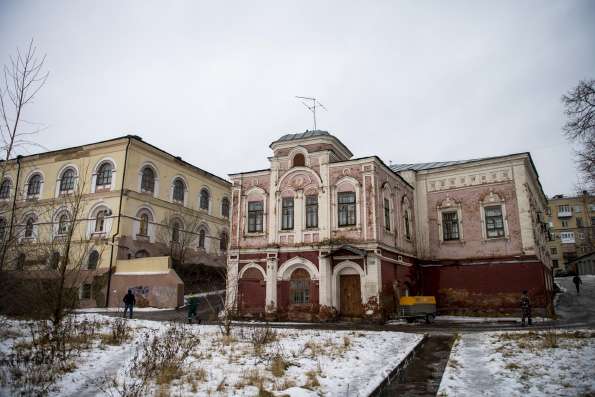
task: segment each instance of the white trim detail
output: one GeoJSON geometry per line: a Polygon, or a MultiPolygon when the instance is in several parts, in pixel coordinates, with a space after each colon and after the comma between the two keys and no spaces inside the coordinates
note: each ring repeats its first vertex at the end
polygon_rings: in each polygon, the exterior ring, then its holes
{"type": "Polygon", "coordinates": [[[363,270],[360,265],[351,261],[347,260],[342,262],[335,266],[333,270],[332,279],[332,305],[338,310],[340,310],[340,283],[339,279],[341,274],[360,274],[360,287],[361,299],[362,303],[367,302],[365,291],[365,286],[366,282],[365,278],[365,274],[363,270]]]}
{"type": "Polygon", "coordinates": [[[288,260],[282,264],[279,268],[277,272],[277,281],[289,280],[292,272],[298,268],[302,268],[306,270],[310,275],[311,280],[319,280],[319,274],[318,270],[314,264],[310,261],[300,256],[296,256],[288,260]]]}
{"type": "Polygon", "coordinates": [[[244,266],[243,266],[238,275],[238,280],[240,280],[243,276],[246,271],[251,268],[255,268],[259,270],[263,276],[263,280],[266,280],[267,278],[266,274],[263,268],[255,263],[252,262],[248,264],[244,266]]]}

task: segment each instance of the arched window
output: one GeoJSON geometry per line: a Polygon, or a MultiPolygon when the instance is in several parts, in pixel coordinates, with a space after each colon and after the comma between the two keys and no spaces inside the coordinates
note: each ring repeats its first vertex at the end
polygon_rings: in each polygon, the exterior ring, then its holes
{"type": "Polygon", "coordinates": [[[40,174],[35,174],[30,178],[29,183],[27,189],[27,198],[31,198],[36,196],[40,194],[41,186],[42,182],[42,178],[40,174]]]}
{"type": "Polygon", "coordinates": [[[200,193],[200,204],[199,202],[200,209],[208,210],[209,208],[209,203],[210,195],[208,190],[204,188],[203,188],[200,193]]]}
{"type": "Polygon", "coordinates": [[[10,195],[11,183],[10,179],[6,178],[6,180],[5,178],[0,186],[0,199],[8,199],[10,195]]]}
{"type": "Polygon", "coordinates": [[[149,215],[145,212],[143,212],[140,216],[139,235],[144,236],[148,236],[148,235],[149,215]]]}
{"type": "Polygon", "coordinates": [[[70,168],[63,172],[63,173],[61,177],[59,189],[60,193],[65,193],[74,190],[75,178],[75,171],[70,168]]]}
{"type": "Polygon", "coordinates": [[[204,229],[201,229],[199,232],[199,243],[198,241],[199,248],[205,248],[205,245],[206,233],[204,229]]]}
{"type": "Polygon", "coordinates": [[[107,210],[101,210],[97,212],[95,222],[95,227],[94,229],[95,233],[104,233],[105,231],[105,219],[107,214],[107,210]]]}
{"type": "Polygon", "coordinates": [[[301,166],[305,166],[305,158],[303,154],[299,153],[293,157],[293,167],[301,166]]]}
{"type": "Polygon", "coordinates": [[[229,217],[230,207],[230,203],[228,198],[226,197],[225,196],[222,200],[221,205],[221,210],[222,216],[226,217],[227,218],[229,217]]]}
{"type": "Polygon", "coordinates": [[[102,187],[111,186],[112,178],[113,168],[112,164],[108,162],[104,162],[99,168],[97,172],[96,179],[96,187],[102,187]]]}
{"type": "Polygon", "coordinates": [[[178,178],[174,181],[173,188],[173,200],[182,203],[184,202],[185,190],[185,185],[182,179],[178,178]]]}
{"type": "Polygon", "coordinates": [[[294,270],[290,277],[290,300],[292,304],[305,304],[309,303],[310,289],[310,276],[308,272],[302,268],[294,270]]]}
{"type": "Polygon", "coordinates": [[[225,251],[227,250],[228,242],[228,236],[226,232],[222,232],[220,238],[220,250],[225,251]]]}
{"type": "Polygon", "coordinates": [[[68,233],[69,227],[69,218],[67,214],[63,213],[59,218],[58,223],[58,227],[57,234],[60,235],[65,235],[68,233]]]}
{"type": "Polygon", "coordinates": [[[33,238],[34,234],[35,220],[33,216],[31,216],[27,218],[25,226],[25,230],[24,237],[27,238],[33,238]]]}
{"type": "Polygon", "coordinates": [[[149,251],[144,250],[140,250],[135,253],[135,258],[145,258],[150,256],[148,252],[149,251]]]}
{"type": "Polygon", "coordinates": [[[58,252],[53,252],[50,258],[50,264],[49,262],[50,269],[55,270],[57,270],[59,266],[60,258],[60,253],[58,252]]]}
{"type": "Polygon", "coordinates": [[[88,258],[87,267],[89,270],[93,270],[97,268],[98,263],[99,259],[100,256],[98,251],[96,250],[92,250],[88,258]]]}
{"type": "Polygon", "coordinates": [[[175,221],[172,224],[172,242],[176,242],[176,243],[180,241],[180,231],[181,227],[179,222],[175,221]]]}
{"type": "Polygon", "coordinates": [[[0,218],[0,241],[4,241],[6,236],[6,228],[7,226],[6,221],[4,218],[0,218]]]}
{"type": "Polygon", "coordinates": [[[141,190],[144,192],[148,192],[153,193],[155,188],[155,174],[152,168],[147,166],[142,170],[141,185],[141,190]]]}

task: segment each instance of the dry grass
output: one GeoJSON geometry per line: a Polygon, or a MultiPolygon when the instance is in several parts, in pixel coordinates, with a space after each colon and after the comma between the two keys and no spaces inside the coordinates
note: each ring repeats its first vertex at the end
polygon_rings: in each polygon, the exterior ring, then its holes
{"type": "Polygon", "coordinates": [[[272,358],[271,363],[271,371],[272,375],[278,378],[283,376],[288,366],[287,362],[284,359],[281,355],[276,355],[272,358]]]}
{"type": "Polygon", "coordinates": [[[320,386],[320,384],[318,380],[318,373],[315,371],[310,370],[312,371],[307,371],[305,374],[307,379],[306,384],[303,386],[308,389],[312,390],[320,386]]]}

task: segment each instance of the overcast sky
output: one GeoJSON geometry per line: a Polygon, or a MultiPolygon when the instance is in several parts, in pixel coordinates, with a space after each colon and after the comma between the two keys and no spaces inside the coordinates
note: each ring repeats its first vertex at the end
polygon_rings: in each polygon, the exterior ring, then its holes
{"type": "Polygon", "coordinates": [[[339,137],[357,157],[376,154],[386,162],[400,163],[454,160],[531,151],[546,194],[572,193],[577,182],[572,148],[560,134],[564,119],[560,96],[582,79],[595,77],[595,1],[432,2],[362,1],[181,2],[119,1],[4,1],[0,1],[0,62],[5,63],[17,46],[24,47],[32,36],[47,57],[46,66],[52,75],[25,116],[48,127],[37,139],[48,149],[58,149],[132,133],[198,166],[224,177],[229,173],[267,168],[270,142],[284,134],[312,129],[311,113],[293,96],[316,96],[329,110],[319,114],[317,126],[339,137]]]}

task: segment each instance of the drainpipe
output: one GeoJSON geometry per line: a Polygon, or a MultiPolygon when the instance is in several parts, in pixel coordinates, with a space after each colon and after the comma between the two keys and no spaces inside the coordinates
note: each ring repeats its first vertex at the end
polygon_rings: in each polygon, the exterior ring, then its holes
{"type": "Polygon", "coordinates": [[[132,136],[128,135],[128,141],[125,152],[125,156],[122,175],[122,181],[119,202],[117,220],[117,227],[116,231],[113,235],[111,241],[110,261],[109,266],[107,287],[106,300],[105,306],[109,308],[109,301],[111,290],[111,281],[113,269],[113,259],[114,253],[115,239],[119,236],[120,230],[121,211],[124,191],[124,187],[127,164],[127,160],[128,156],[129,148],[131,142],[132,136]]]}
{"type": "MultiPolygon", "coordinates": [[[[22,155],[18,155],[16,158],[17,164],[17,172],[13,199],[11,213],[9,227],[8,238],[9,240],[12,236],[16,206],[17,195],[18,193],[20,176],[22,155]]],[[[2,252],[1,263],[3,269],[4,267],[5,255],[6,251],[6,247],[2,248],[2,252]]]]}

